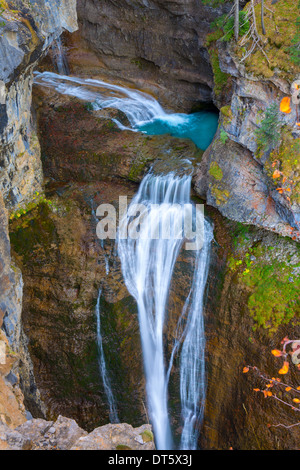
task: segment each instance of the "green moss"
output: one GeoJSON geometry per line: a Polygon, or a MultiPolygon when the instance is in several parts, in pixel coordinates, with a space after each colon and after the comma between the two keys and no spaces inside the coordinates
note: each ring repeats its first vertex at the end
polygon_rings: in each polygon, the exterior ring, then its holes
{"type": "Polygon", "coordinates": [[[154,440],[153,433],[149,430],[146,429],[146,430],[142,432],[144,433],[141,433],[142,438],[144,443],[148,442],[152,442],[154,440]]]}
{"type": "MultiPolygon", "coordinates": [[[[275,2],[271,0],[265,0],[265,7],[269,9],[265,14],[264,19],[266,31],[266,37],[262,34],[260,17],[261,11],[260,1],[255,7],[256,18],[258,33],[265,40],[264,50],[268,58],[269,62],[259,48],[244,62],[248,71],[258,76],[269,78],[275,75],[279,75],[289,80],[291,76],[299,72],[298,55],[295,56],[295,51],[298,47],[297,39],[299,32],[299,22],[296,21],[299,16],[299,0],[282,0],[275,2]],[[297,43],[293,43],[294,39],[297,43]]],[[[236,47],[236,54],[241,58],[243,53],[242,48],[236,47]]],[[[245,46],[249,49],[250,43],[245,46]]]]}
{"type": "Polygon", "coordinates": [[[299,316],[300,310],[300,302],[299,298],[300,280],[299,276],[293,275],[293,268],[284,262],[277,262],[273,259],[271,263],[257,262],[249,269],[248,274],[244,279],[245,284],[251,288],[254,288],[254,292],[250,296],[248,300],[248,305],[250,312],[256,323],[256,327],[262,327],[265,329],[269,329],[271,333],[276,331],[280,325],[289,323],[295,316],[299,316]]]}
{"type": "Polygon", "coordinates": [[[120,444],[116,446],[116,450],[132,450],[132,448],[128,446],[121,444],[120,444]]]}
{"type": "Polygon", "coordinates": [[[220,167],[217,163],[218,162],[212,162],[210,166],[209,173],[212,176],[218,181],[221,181],[223,177],[223,173],[221,168],[220,167]]]}
{"type": "Polygon", "coordinates": [[[222,93],[223,89],[228,85],[228,80],[230,79],[230,75],[226,73],[222,72],[221,68],[220,67],[219,58],[217,50],[214,48],[210,48],[209,52],[214,76],[214,81],[215,85],[214,90],[215,94],[218,96],[222,93]]]}
{"type": "Polygon", "coordinates": [[[229,137],[228,136],[227,132],[223,129],[221,129],[220,132],[220,136],[219,138],[222,144],[225,144],[227,141],[229,137]]]}
{"type": "Polygon", "coordinates": [[[50,207],[55,207],[52,202],[48,199],[46,199],[44,195],[40,195],[37,191],[32,200],[24,206],[23,207],[21,206],[10,215],[10,220],[18,219],[19,218],[25,215],[37,207],[38,205],[43,204],[47,205],[50,207]]]}
{"type": "Polygon", "coordinates": [[[228,106],[223,106],[220,110],[221,113],[226,117],[231,119],[232,118],[232,114],[231,105],[226,105],[228,106]]]}
{"type": "Polygon", "coordinates": [[[275,333],[279,326],[293,322],[299,324],[300,308],[300,300],[299,296],[300,286],[300,248],[298,244],[290,240],[274,235],[274,246],[264,242],[254,242],[251,233],[252,228],[244,226],[243,234],[239,229],[233,234],[235,241],[234,253],[228,258],[228,268],[236,273],[240,282],[249,289],[248,306],[249,312],[254,321],[254,329],[263,328],[271,334],[275,333]]]}
{"type": "Polygon", "coordinates": [[[138,176],[142,174],[143,170],[145,167],[147,163],[147,159],[145,158],[146,159],[136,160],[134,161],[130,169],[128,176],[129,179],[133,181],[136,181],[138,176]]]}
{"type": "Polygon", "coordinates": [[[230,194],[228,190],[223,190],[215,186],[214,185],[211,189],[212,194],[214,197],[216,201],[216,204],[219,206],[226,204],[230,196],[230,194]]]}

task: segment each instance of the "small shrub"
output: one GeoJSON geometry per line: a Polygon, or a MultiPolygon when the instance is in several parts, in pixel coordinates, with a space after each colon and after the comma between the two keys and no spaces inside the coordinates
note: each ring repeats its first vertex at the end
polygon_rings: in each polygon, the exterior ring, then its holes
{"type": "Polygon", "coordinates": [[[264,151],[268,150],[273,149],[277,146],[280,141],[281,137],[281,133],[280,131],[281,127],[281,123],[279,115],[279,107],[277,103],[272,103],[267,109],[265,113],[265,118],[262,120],[260,129],[255,132],[257,145],[259,149],[261,149],[264,151]]]}
{"type": "Polygon", "coordinates": [[[220,141],[223,143],[221,144],[225,144],[226,143],[228,139],[228,135],[227,132],[222,129],[221,128],[220,135],[220,141]]]}
{"type": "MultiPolygon", "coordinates": [[[[232,15],[228,20],[223,27],[224,32],[225,34],[222,39],[222,40],[226,41],[230,41],[233,38],[234,34],[234,18],[232,15]]],[[[249,20],[248,20],[245,12],[244,11],[240,11],[239,16],[239,34],[240,36],[244,36],[249,30],[250,26],[249,20]]]]}

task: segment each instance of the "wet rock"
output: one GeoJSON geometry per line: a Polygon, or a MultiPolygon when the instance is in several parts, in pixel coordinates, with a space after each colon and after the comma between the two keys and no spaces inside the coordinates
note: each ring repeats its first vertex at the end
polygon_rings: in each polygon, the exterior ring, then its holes
{"type": "Polygon", "coordinates": [[[122,277],[120,263],[113,257],[114,241],[102,245],[96,234],[97,219],[92,212],[102,203],[118,204],[118,196],[127,194],[130,199],[135,190],[135,185],[99,182],[92,184],[52,185],[47,197],[53,201],[53,205],[42,204],[29,214],[13,221],[11,225],[11,238],[15,254],[23,270],[24,282],[23,323],[36,380],[32,381],[32,376],[21,369],[22,384],[26,398],[26,407],[35,416],[45,417],[45,413],[52,417],[61,415],[76,419],[79,425],[89,431],[109,421],[109,412],[98,363],[95,307],[100,287],[102,287],[101,304],[101,320],[105,355],[114,393],[118,403],[119,419],[138,425],[145,421],[143,408],[144,388],[139,333],[134,301],[130,299],[122,277]],[[43,407],[35,389],[40,391],[43,407]],[[32,244],[24,243],[24,239],[31,240],[32,244]],[[109,274],[105,274],[109,263],[109,274]],[[40,281],[36,283],[38,272],[40,281]]]}
{"type": "Polygon", "coordinates": [[[81,64],[94,75],[106,76],[110,82],[123,80],[126,84],[134,84],[141,89],[151,91],[164,103],[172,109],[191,110],[195,103],[212,101],[213,76],[205,43],[206,34],[210,31],[210,22],[231,8],[228,3],[213,7],[191,0],[180,0],[165,2],[160,0],[142,1],[127,1],[123,0],[94,2],[90,0],[79,0],[78,5],[78,12],[80,23],[80,37],[70,38],[69,63],[75,73],[82,73],[81,64]],[[96,68],[95,62],[82,57],[82,37],[96,56],[99,64],[96,68]]]}
{"type": "Polygon", "coordinates": [[[100,111],[93,112],[89,110],[88,103],[71,97],[67,97],[40,87],[35,87],[35,101],[37,108],[38,129],[42,150],[43,171],[46,178],[62,182],[93,182],[101,180],[109,181],[119,178],[139,182],[147,171],[152,167],[160,172],[173,170],[182,173],[192,171],[193,165],[201,159],[202,151],[196,148],[195,144],[188,139],[180,139],[167,135],[148,136],[141,133],[121,130],[109,118],[111,111],[104,113],[100,111]]]}

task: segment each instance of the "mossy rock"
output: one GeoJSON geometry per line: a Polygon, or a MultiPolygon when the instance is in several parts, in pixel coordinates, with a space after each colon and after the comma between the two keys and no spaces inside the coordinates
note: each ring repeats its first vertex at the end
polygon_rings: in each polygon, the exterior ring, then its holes
{"type": "Polygon", "coordinates": [[[218,181],[221,181],[223,177],[223,172],[221,168],[220,167],[217,162],[212,162],[210,166],[209,173],[212,176],[218,181]]]}
{"type": "Polygon", "coordinates": [[[142,437],[144,443],[151,442],[154,440],[153,433],[149,430],[146,429],[143,433],[140,434],[142,437]]]}

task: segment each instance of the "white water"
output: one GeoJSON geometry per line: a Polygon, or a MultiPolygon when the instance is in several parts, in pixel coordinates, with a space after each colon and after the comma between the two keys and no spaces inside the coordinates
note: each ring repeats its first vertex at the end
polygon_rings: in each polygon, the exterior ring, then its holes
{"type": "Polygon", "coordinates": [[[136,132],[142,132],[151,135],[169,134],[178,137],[191,139],[200,149],[205,150],[211,142],[216,131],[218,123],[218,118],[216,114],[208,111],[203,111],[191,114],[179,113],[172,113],[164,110],[155,98],[148,94],[140,91],[111,84],[95,79],[87,79],[67,76],[67,74],[60,75],[50,72],[39,73],[35,72],[35,84],[42,86],[51,88],[62,94],[73,96],[90,103],[93,110],[99,110],[109,108],[117,109],[126,115],[130,125],[125,125],[119,119],[111,118],[121,130],[128,130],[136,132]]]}
{"type": "Polygon", "coordinates": [[[137,302],[144,363],[149,414],[153,427],[157,449],[162,450],[170,450],[174,448],[168,409],[168,383],[174,358],[180,351],[180,391],[182,410],[183,429],[180,448],[185,449],[196,449],[205,396],[205,375],[204,352],[205,341],[202,312],[204,290],[207,276],[209,260],[209,249],[213,234],[211,225],[205,220],[204,225],[204,247],[196,252],[192,285],[184,306],[177,330],[178,335],[175,342],[169,365],[165,364],[163,335],[167,320],[167,309],[172,278],[175,264],[184,240],[180,237],[184,214],[184,205],[190,203],[191,176],[177,177],[170,174],[163,176],[147,175],[143,180],[137,193],[129,206],[127,215],[120,221],[118,240],[118,251],[121,261],[123,274],[127,288],[137,302]],[[136,239],[123,237],[132,220],[131,208],[135,204],[143,204],[146,209],[142,213],[149,225],[141,223],[140,236],[136,239]],[[170,239],[160,237],[150,239],[147,228],[151,226],[151,233],[158,233],[164,225],[169,223],[172,229],[170,239]]]}
{"type": "Polygon", "coordinates": [[[127,117],[130,123],[131,127],[127,127],[117,120],[114,120],[121,129],[138,130],[139,126],[155,118],[176,119],[182,119],[181,115],[171,114],[167,114],[160,105],[151,95],[135,90],[111,84],[95,79],[87,79],[75,77],[70,77],[66,75],[60,75],[50,72],[42,72],[44,73],[35,72],[34,81],[36,84],[54,89],[61,94],[69,95],[93,103],[94,109],[100,109],[113,108],[122,111],[127,117]]]}
{"type": "Polygon", "coordinates": [[[56,67],[59,74],[61,75],[65,75],[65,76],[69,75],[69,67],[66,55],[65,54],[61,39],[61,37],[58,37],[52,44],[52,49],[53,61],[56,67]]]}
{"type": "Polygon", "coordinates": [[[101,375],[106,396],[108,401],[109,409],[109,418],[111,423],[119,423],[119,420],[115,400],[112,391],[110,380],[107,371],[102,339],[101,330],[100,302],[101,294],[101,289],[99,289],[96,306],[95,312],[97,324],[97,336],[98,356],[99,370],[101,375]]]}

